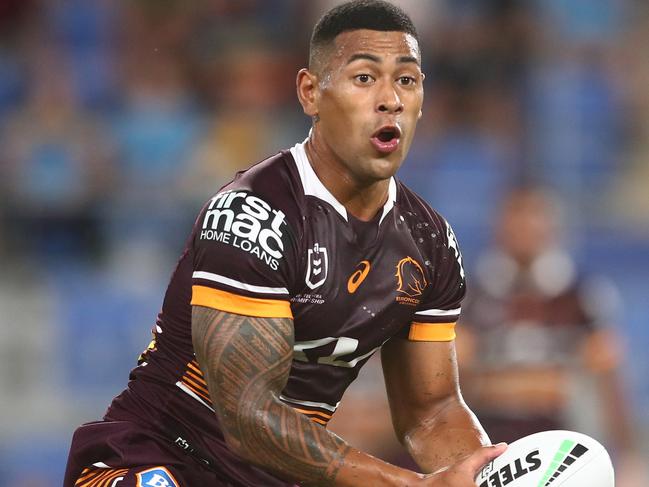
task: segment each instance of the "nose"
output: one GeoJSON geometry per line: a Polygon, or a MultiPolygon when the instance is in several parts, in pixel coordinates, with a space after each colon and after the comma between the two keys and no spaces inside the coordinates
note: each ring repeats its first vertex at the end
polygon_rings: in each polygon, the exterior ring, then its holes
{"type": "Polygon", "coordinates": [[[393,85],[386,83],[380,92],[377,105],[377,111],[381,113],[394,114],[399,114],[405,109],[398,93],[393,85]]]}

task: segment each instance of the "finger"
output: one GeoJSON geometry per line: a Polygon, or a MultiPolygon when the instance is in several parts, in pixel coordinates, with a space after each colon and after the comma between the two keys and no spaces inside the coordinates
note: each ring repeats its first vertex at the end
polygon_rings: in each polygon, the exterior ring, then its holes
{"type": "Polygon", "coordinates": [[[498,443],[500,444],[483,447],[477,450],[472,454],[463,462],[463,466],[469,469],[474,476],[488,463],[499,456],[507,450],[507,443],[498,443]]]}

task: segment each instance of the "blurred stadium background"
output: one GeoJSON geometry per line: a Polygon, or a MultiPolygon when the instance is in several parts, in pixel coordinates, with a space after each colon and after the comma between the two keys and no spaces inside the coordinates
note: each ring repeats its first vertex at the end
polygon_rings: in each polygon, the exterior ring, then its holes
{"type": "MultiPolygon", "coordinates": [[[[145,347],[170,274],[199,207],[234,171],[305,138],[309,126],[294,96],[294,75],[306,63],[309,32],[322,11],[336,2],[321,0],[209,0],[188,2],[168,0],[2,0],[0,8],[0,485],[11,487],[60,486],[72,430],[82,422],[100,418],[112,397],[121,391],[140,351],[145,347]]],[[[493,216],[506,190],[522,182],[535,182],[552,190],[563,207],[565,244],[582,268],[608,277],[618,288],[622,303],[615,323],[626,347],[623,370],[627,395],[646,460],[649,423],[649,298],[649,56],[649,8],[644,0],[405,0],[397,2],[413,15],[422,37],[426,90],[424,115],[410,156],[399,175],[452,222],[462,246],[469,277],[479,251],[490,242],[493,216]]],[[[381,392],[382,380],[371,369],[359,387],[381,392]]]]}

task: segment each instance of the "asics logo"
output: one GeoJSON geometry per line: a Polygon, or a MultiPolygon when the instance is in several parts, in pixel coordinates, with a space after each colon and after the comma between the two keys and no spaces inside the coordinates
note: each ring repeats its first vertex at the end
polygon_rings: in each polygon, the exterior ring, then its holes
{"type": "Polygon", "coordinates": [[[367,276],[371,268],[370,261],[364,260],[359,263],[357,267],[359,267],[350,277],[347,284],[347,288],[349,293],[351,294],[355,293],[358,288],[363,282],[367,276]]]}

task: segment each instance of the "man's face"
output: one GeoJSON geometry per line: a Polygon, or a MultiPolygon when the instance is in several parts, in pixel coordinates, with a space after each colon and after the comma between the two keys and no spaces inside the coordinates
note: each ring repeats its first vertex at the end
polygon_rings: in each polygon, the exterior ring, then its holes
{"type": "Polygon", "coordinates": [[[551,201],[541,194],[532,192],[524,192],[509,197],[500,219],[498,237],[504,250],[519,262],[528,264],[552,246],[555,240],[557,231],[557,224],[551,201]]]}
{"type": "Polygon", "coordinates": [[[417,121],[421,113],[423,98],[423,76],[420,66],[420,54],[417,42],[411,35],[400,32],[385,32],[369,30],[356,30],[340,34],[318,77],[318,92],[317,111],[319,118],[316,129],[337,162],[342,165],[346,172],[359,183],[364,184],[386,179],[394,175],[405,158],[413,138],[417,121]]]}

